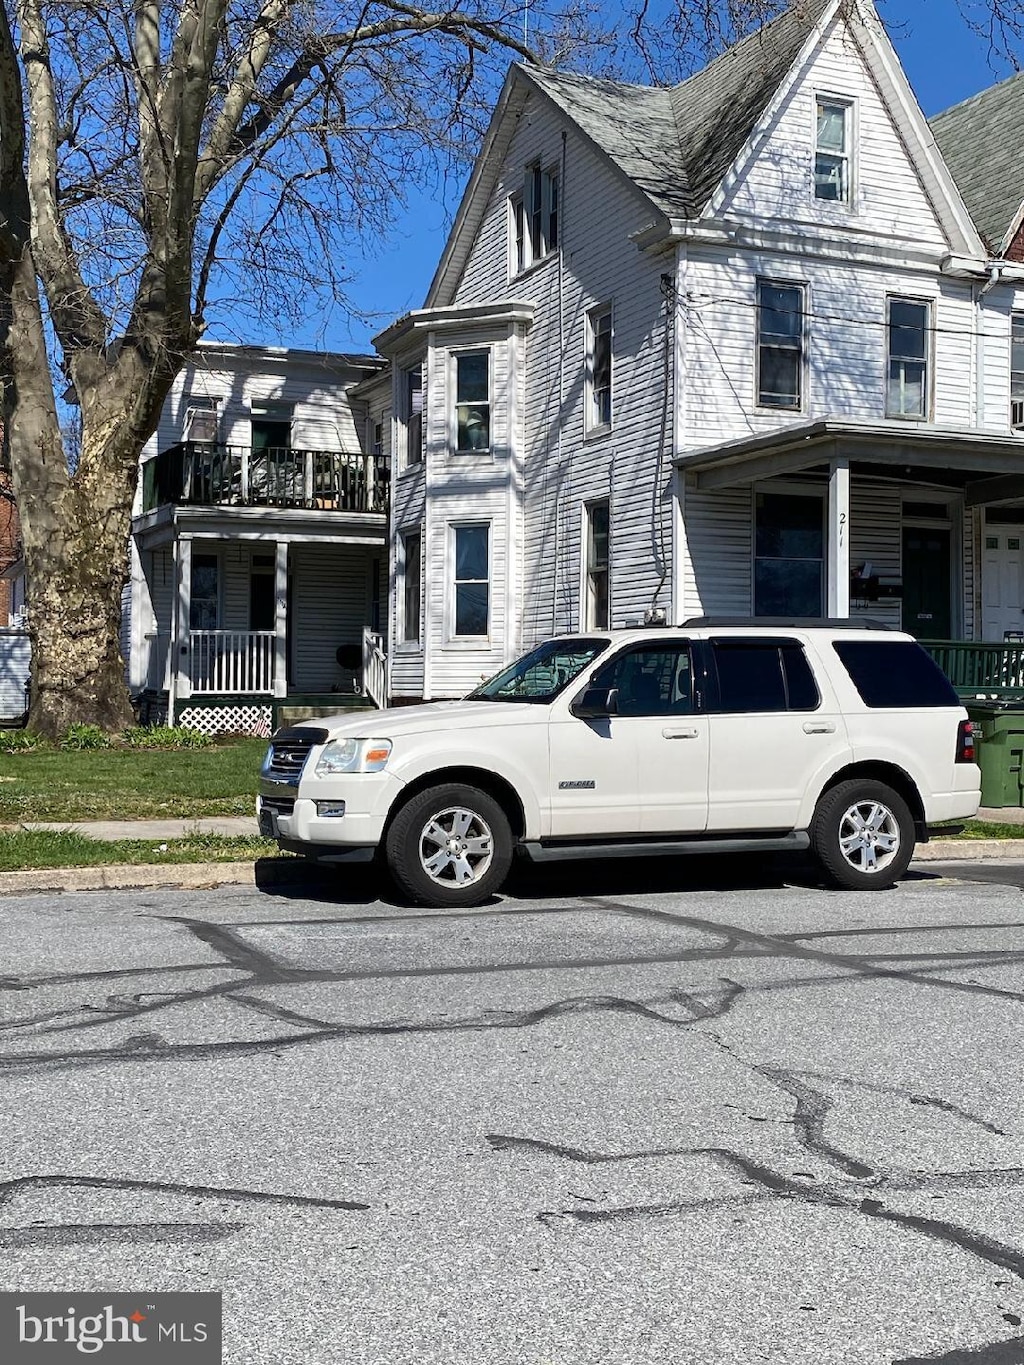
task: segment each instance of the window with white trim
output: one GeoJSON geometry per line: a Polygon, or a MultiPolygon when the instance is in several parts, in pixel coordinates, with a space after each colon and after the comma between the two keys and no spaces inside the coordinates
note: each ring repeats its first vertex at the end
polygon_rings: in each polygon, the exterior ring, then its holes
{"type": "Polygon", "coordinates": [[[403,371],[403,414],[405,426],[406,441],[405,462],[407,467],[422,463],[424,451],[423,412],[423,372],[420,364],[403,371]]]}
{"type": "Polygon", "coordinates": [[[219,560],[217,554],[201,554],[193,553],[191,559],[191,577],[189,606],[190,630],[214,630],[218,628],[220,612],[220,583],[219,560]]]}
{"type": "Polygon", "coordinates": [[[849,204],[851,197],[851,159],[850,155],[852,108],[849,102],[818,96],[816,107],[814,194],[816,199],[849,204]]]}
{"type": "Polygon", "coordinates": [[[401,567],[402,581],[401,600],[402,606],[401,639],[405,642],[419,642],[421,626],[421,532],[417,530],[401,533],[401,548],[402,558],[401,567]]]}
{"type": "Polygon", "coordinates": [[[757,288],[757,402],[759,406],[795,410],[802,408],[804,287],[759,280],[757,288]]]}
{"type": "Polygon", "coordinates": [[[610,539],[609,535],[610,503],[607,498],[586,504],[586,557],[585,580],[586,600],[585,629],[609,629],[609,615],[610,539]]]}
{"type": "Polygon", "coordinates": [[[558,250],[559,191],[558,174],[554,168],[543,169],[539,161],[527,166],[523,191],[510,196],[510,226],[512,241],[510,268],[515,275],[558,250]]]}
{"type": "Polygon", "coordinates": [[[458,524],[451,527],[451,561],[452,565],[450,635],[454,638],[487,636],[489,627],[489,523],[458,524]]]}
{"type": "Polygon", "coordinates": [[[928,414],[929,380],[928,364],[930,320],[929,302],[892,296],[887,299],[887,350],[888,356],[886,416],[924,420],[928,414]]]}
{"type": "Polygon", "coordinates": [[[1010,370],[1010,426],[1018,430],[1024,429],[1024,313],[1013,313],[1011,317],[1010,370]]]}
{"type": "Polygon", "coordinates": [[[613,340],[612,309],[610,305],[604,305],[587,313],[586,386],[586,428],[588,432],[600,431],[610,427],[612,419],[612,346],[613,340]]]}
{"type": "Polygon", "coordinates": [[[490,428],[491,412],[490,389],[490,353],[485,350],[459,353],[454,356],[455,375],[454,380],[454,428],[455,450],[457,454],[472,454],[489,452],[491,443],[490,428]]]}

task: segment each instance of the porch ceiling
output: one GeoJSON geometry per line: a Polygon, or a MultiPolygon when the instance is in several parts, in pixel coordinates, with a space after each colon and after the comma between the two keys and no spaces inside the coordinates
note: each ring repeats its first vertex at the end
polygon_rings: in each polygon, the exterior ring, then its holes
{"type": "MultiPolygon", "coordinates": [[[[675,467],[693,478],[697,488],[709,490],[734,486],[785,473],[803,471],[838,458],[878,466],[957,472],[970,489],[981,490],[989,483],[1002,485],[999,501],[1019,500],[1024,483],[1016,483],[1017,493],[1004,491],[1009,480],[977,480],[979,474],[1024,477],[1024,439],[896,422],[874,424],[825,420],[785,428],[765,435],[746,438],[710,450],[676,458],[675,467]]],[[[975,502],[989,500],[973,494],[975,502]]]]}
{"type": "Polygon", "coordinates": [[[387,543],[387,514],[383,512],[357,512],[317,509],[258,507],[211,508],[164,505],[157,510],[134,517],[132,529],[140,548],[150,549],[172,543],[180,534],[228,540],[277,541],[295,543],[314,543],[382,545],[387,543]]]}

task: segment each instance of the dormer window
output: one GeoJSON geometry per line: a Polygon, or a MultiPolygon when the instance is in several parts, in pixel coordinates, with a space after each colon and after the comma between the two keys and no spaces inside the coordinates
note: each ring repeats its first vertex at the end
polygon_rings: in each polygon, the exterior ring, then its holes
{"type": "Polygon", "coordinates": [[[852,107],[848,102],[819,96],[816,103],[816,122],[814,188],[815,199],[849,204],[851,196],[851,177],[850,162],[852,107]]]}
{"type": "Polygon", "coordinates": [[[512,237],[511,268],[513,274],[518,274],[554,252],[558,245],[558,175],[555,169],[543,169],[538,161],[527,167],[523,192],[512,196],[510,203],[512,237]]]}

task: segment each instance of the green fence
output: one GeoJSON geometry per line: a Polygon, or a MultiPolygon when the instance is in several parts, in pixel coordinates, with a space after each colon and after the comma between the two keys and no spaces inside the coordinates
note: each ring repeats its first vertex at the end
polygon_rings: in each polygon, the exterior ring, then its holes
{"type": "Polygon", "coordinates": [[[960,695],[966,697],[1024,698],[1024,640],[1004,642],[927,641],[921,642],[950,679],[960,695]]]}

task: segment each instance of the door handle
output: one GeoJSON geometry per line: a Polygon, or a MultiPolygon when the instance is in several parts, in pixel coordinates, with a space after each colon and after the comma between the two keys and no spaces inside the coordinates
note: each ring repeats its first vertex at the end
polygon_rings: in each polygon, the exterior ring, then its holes
{"type": "Polygon", "coordinates": [[[696,727],[680,728],[667,727],[662,729],[662,736],[667,739],[688,739],[697,738],[700,732],[696,727]]]}
{"type": "Polygon", "coordinates": [[[822,721],[818,722],[808,721],[803,724],[803,729],[805,733],[812,734],[830,734],[835,733],[836,729],[835,723],[822,721]]]}

